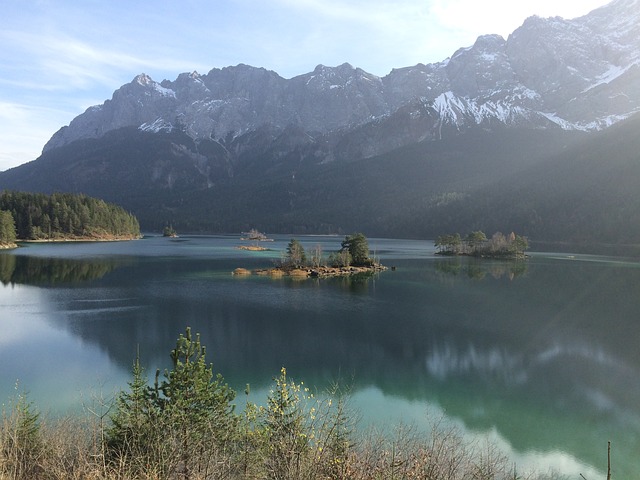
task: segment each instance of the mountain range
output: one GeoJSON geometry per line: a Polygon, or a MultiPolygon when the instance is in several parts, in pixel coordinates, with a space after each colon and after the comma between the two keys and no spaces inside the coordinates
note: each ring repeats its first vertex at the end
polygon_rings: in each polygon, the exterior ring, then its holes
{"type": "Polygon", "coordinates": [[[339,233],[360,230],[372,235],[430,237],[452,231],[516,231],[536,239],[578,241],[640,242],[640,206],[634,198],[640,179],[638,132],[640,108],[640,0],[616,0],[577,19],[530,17],[506,39],[496,35],[480,36],[471,47],[460,49],[443,62],[395,69],[381,78],[346,63],[336,67],[317,66],[313,72],[286,79],[272,71],[245,65],[210,70],[209,74],[183,73],[174,80],[158,82],[143,73],[115,91],[111,99],[88,109],[52,136],[38,159],[0,174],[0,188],[48,192],[59,191],[81,192],[120,204],[137,215],[143,229],[159,229],[168,222],[182,232],[232,232],[251,228],[290,233],[339,233]]]}

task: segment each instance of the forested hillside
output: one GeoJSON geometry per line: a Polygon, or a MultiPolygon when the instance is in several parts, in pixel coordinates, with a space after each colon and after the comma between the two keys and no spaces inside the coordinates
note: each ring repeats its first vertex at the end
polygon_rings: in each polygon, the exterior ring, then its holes
{"type": "Polygon", "coordinates": [[[58,193],[50,194],[4,191],[0,196],[0,211],[10,212],[14,222],[16,237],[21,240],[93,239],[114,239],[135,238],[140,236],[140,228],[137,218],[116,205],[81,194],[58,193]]]}

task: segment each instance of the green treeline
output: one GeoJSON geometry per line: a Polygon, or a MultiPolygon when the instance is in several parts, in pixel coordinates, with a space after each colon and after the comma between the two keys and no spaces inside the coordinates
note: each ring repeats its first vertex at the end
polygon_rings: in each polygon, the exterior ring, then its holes
{"type": "Polygon", "coordinates": [[[525,256],[524,252],[528,249],[528,241],[526,237],[518,235],[512,232],[508,237],[499,232],[494,233],[491,238],[487,238],[484,232],[480,231],[474,231],[462,238],[459,233],[438,236],[435,242],[435,246],[438,250],[437,253],[445,255],[466,255],[482,257],[513,258],[521,258],[525,256]]]}
{"type": "MultiPolygon", "coordinates": [[[[70,238],[103,239],[132,238],[140,236],[140,228],[137,218],[116,205],[81,194],[59,193],[50,194],[4,191],[0,196],[0,211],[8,212],[13,220],[15,231],[15,238],[23,240],[52,240],[70,238]]],[[[3,232],[3,225],[8,222],[8,217],[4,213],[0,218],[0,232],[3,232]]]]}
{"type": "MultiPolygon", "coordinates": [[[[347,235],[341,243],[341,249],[330,254],[327,260],[329,266],[334,267],[346,267],[350,266],[369,267],[375,265],[375,260],[369,257],[369,247],[367,238],[361,233],[356,233],[351,235],[347,235]]],[[[280,266],[291,268],[300,268],[310,265],[316,267],[324,265],[323,253],[319,244],[311,250],[309,258],[302,244],[296,239],[292,239],[288,245],[286,250],[286,254],[280,266]]]]}

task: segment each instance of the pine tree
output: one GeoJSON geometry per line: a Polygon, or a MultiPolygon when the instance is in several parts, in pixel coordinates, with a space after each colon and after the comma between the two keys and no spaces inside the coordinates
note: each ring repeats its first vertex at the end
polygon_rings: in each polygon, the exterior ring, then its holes
{"type": "Polygon", "coordinates": [[[345,237],[345,238],[341,245],[343,250],[347,250],[351,256],[351,260],[354,265],[368,265],[372,262],[369,257],[369,246],[366,238],[361,232],[345,237]]]}
{"type": "Polygon", "coordinates": [[[158,406],[153,400],[152,392],[146,379],[138,358],[136,358],[132,371],[133,379],[128,383],[129,391],[121,391],[116,398],[114,411],[110,416],[111,424],[106,433],[106,447],[109,459],[114,462],[121,462],[126,459],[133,473],[137,475],[141,473],[150,465],[155,465],[157,472],[164,464],[163,459],[164,443],[162,439],[162,431],[160,413],[158,406]]]}
{"type": "Polygon", "coordinates": [[[289,243],[287,247],[287,260],[291,267],[296,267],[305,266],[307,259],[305,250],[302,244],[296,239],[292,239],[289,243]]]}
{"type": "Polygon", "coordinates": [[[0,211],[0,244],[11,244],[15,243],[16,239],[16,233],[14,221],[12,214],[8,211],[0,211]]]}
{"type": "Polygon", "coordinates": [[[40,459],[44,450],[44,445],[42,441],[39,413],[28,399],[26,393],[20,393],[13,404],[9,414],[3,410],[2,421],[0,425],[0,435],[2,447],[0,454],[0,478],[39,478],[42,473],[40,465],[40,459]]]}
{"type": "Polygon", "coordinates": [[[206,353],[198,334],[193,339],[189,327],[184,335],[180,335],[171,356],[173,368],[165,371],[161,382],[157,371],[154,386],[148,385],[138,361],[134,364],[133,379],[129,384],[129,391],[121,393],[116,400],[116,410],[111,419],[112,425],[107,434],[107,449],[120,459],[138,455],[138,469],[153,467],[153,472],[163,475],[173,473],[186,480],[199,471],[208,467],[209,456],[215,453],[217,447],[223,448],[237,428],[237,419],[232,402],[236,393],[225,384],[221,375],[213,375],[213,365],[206,363],[206,353]]]}
{"type": "Polygon", "coordinates": [[[229,429],[227,424],[234,421],[233,414],[234,407],[231,403],[235,397],[235,392],[229,388],[220,374],[214,376],[212,364],[206,364],[206,353],[205,348],[201,343],[199,333],[194,340],[188,327],[184,336],[181,334],[177,341],[176,348],[170,353],[173,364],[172,370],[165,372],[165,378],[160,387],[162,393],[161,404],[164,411],[179,430],[191,439],[196,440],[212,430],[218,436],[229,429]]]}

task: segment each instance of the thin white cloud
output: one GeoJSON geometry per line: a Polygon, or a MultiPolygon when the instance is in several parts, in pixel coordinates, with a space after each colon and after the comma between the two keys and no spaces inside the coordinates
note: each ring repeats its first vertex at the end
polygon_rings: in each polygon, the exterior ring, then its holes
{"type": "MultiPolygon", "coordinates": [[[[108,45],[95,42],[91,43],[64,34],[48,32],[46,36],[20,32],[3,32],[0,36],[3,42],[7,41],[20,46],[23,56],[30,59],[27,65],[21,64],[30,74],[30,79],[41,79],[36,82],[30,81],[23,85],[39,89],[56,90],[60,89],[95,88],[96,84],[106,85],[111,88],[121,80],[123,73],[129,78],[145,69],[157,70],[160,65],[163,70],[177,71],[188,70],[194,64],[183,58],[170,58],[160,55],[156,52],[141,52],[135,55],[108,45]]],[[[18,74],[14,73],[14,79],[1,78],[3,83],[11,82],[17,84],[23,80],[15,78],[18,74]]],[[[21,78],[25,72],[23,68],[19,74],[21,78]]]]}
{"type": "Polygon", "coordinates": [[[450,30],[471,32],[476,35],[497,33],[505,37],[522,24],[527,17],[534,15],[542,17],[560,16],[567,19],[571,19],[583,15],[605,3],[603,0],[578,0],[557,2],[557,0],[538,0],[534,2],[524,2],[509,0],[486,0],[482,2],[471,0],[431,0],[431,12],[440,25],[450,30]]]}
{"type": "MultiPolygon", "coordinates": [[[[283,41],[281,48],[266,51],[265,59],[279,64],[284,52],[288,52],[288,63],[283,64],[285,70],[275,69],[286,75],[306,73],[317,64],[335,65],[346,62],[378,75],[386,75],[392,68],[442,60],[452,52],[442,46],[441,35],[430,27],[428,3],[411,0],[390,1],[386,0],[371,1],[355,0],[351,2],[307,0],[277,0],[271,3],[279,17],[289,19],[281,24],[279,31],[284,31],[281,37],[295,37],[287,44],[283,41]],[[295,65],[307,65],[307,70],[294,70],[295,65]],[[434,46],[440,47],[435,51],[428,51],[434,46]]],[[[276,37],[269,45],[279,42],[276,37]]]]}
{"type": "MultiPolygon", "coordinates": [[[[332,27],[350,37],[352,43],[359,42],[366,46],[368,42],[375,41],[379,36],[392,44],[395,39],[405,37],[409,31],[413,37],[423,35],[428,31],[427,26],[429,15],[428,2],[418,2],[414,0],[392,1],[385,0],[373,1],[356,0],[348,3],[334,0],[278,0],[282,7],[288,9],[290,13],[294,12],[310,21],[309,28],[313,29],[316,25],[320,25],[323,29],[332,27]],[[374,34],[377,36],[366,36],[374,34]]],[[[352,45],[343,45],[344,50],[348,50],[352,45]]]]}
{"type": "Polygon", "coordinates": [[[281,4],[289,8],[304,11],[309,15],[316,17],[320,15],[326,18],[343,23],[358,24],[367,24],[376,28],[396,27],[400,24],[414,22],[417,16],[425,15],[428,11],[428,2],[418,2],[414,0],[404,0],[398,1],[380,0],[376,1],[366,0],[355,0],[348,3],[334,0],[277,0],[281,4]]]}
{"type": "Polygon", "coordinates": [[[0,102],[0,124],[4,128],[0,129],[0,171],[3,171],[14,166],[33,160],[40,155],[43,145],[43,139],[47,139],[70,118],[70,111],[58,110],[47,107],[39,107],[29,104],[22,104],[10,102],[0,102]]]}

